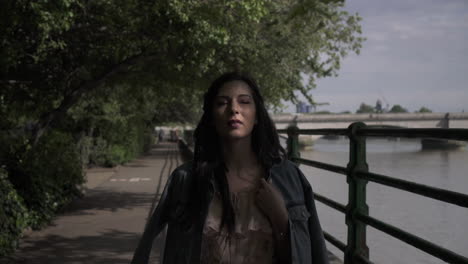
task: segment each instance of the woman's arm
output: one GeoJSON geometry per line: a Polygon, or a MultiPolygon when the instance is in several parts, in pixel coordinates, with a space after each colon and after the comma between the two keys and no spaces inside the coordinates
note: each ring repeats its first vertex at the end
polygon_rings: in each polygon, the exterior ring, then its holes
{"type": "Polygon", "coordinates": [[[312,187],[299,168],[297,168],[299,173],[304,192],[304,197],[306,206],[310,214],[310,217],[308,221],[309,227],[309,234],[312,246],[312,263],[327,264],[329,263],[328,258],[328,253],[326,247],[322,229],[321,227],[316,209],[312,187]]]}
{"type": "Polygon", "coordinates": [[[168,217],[168,213],[170,209],[169,193],[175,177],[173,173],[169,178],[167,182],[158,204],[151,217],[147,223],[144,231],[136,249],[132,260],[131,264],[147,264],[149,260],[153,242],[155,238],[162,230],[165,226],[167,222],[168,217]]]}

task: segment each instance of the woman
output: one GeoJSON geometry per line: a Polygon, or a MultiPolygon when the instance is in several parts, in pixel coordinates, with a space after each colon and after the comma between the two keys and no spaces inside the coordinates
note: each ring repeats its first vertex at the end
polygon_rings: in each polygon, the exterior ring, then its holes
{"type": "Polygon", "coordinates": [[[203,115],[194,133],[195,146],[193,162],[181,166],[174,171],[169,179],[158,205],[148,223],[133,259],[132,264],[148,263],[152,242],[167,223],[168,225],[163,264],[184,263],[206,263],[259,264],[268,263],[319,264],[328,263],[327,254],[322,232],[317,215],[310,185],[298,167],[286,159],[284,150],[280,145],[275,127],[266,110],[262,97],[254,80],[246,75],[234,72],[224,74],[214,81],[204,97],[203,115]]]}

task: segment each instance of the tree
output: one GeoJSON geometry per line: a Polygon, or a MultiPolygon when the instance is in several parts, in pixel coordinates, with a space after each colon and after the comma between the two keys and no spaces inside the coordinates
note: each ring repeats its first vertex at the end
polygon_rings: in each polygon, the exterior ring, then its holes
{"type": "Polygon", "coordinates": [[[429,109],[423,106],[417,111],[415,112],[418,113],[432,113],[432,110],[429,109]]]}
{"type": "Polygon", "coordinates": [[[390,113],[406,113],[408,112],[407,109],[403,108],[401,105],[397,104],[395,105],[393,105],[389,112],[390,113]]]}
{"type": "Polygon", "coordinates": [[[375,113],[375,111],[374,107],[371,106],[364,103],[361,103],[360,107],[359,108],[356,112],[357,113],[375,113]]]}
{"type": "MultiPolygon", "coordinates": [[[[295,91],[299,91],[313,104],[309,91],[315,87],[315,79],[337,75],[341,59],[350,51],[359,52],[363,39],[360,35],[359,15],[351,15],[341,9],[344,4],[340,1],[279,1],[253,0],[222,3],[218,1],[193,1],[169,0],[152,2],[115,0],[105,1],[63,0],[56,3],[49,1],[7,1],[3,3],[2,25],[0,37],[2,41],[0,71],[2,90],[0,97],[6,118],[2,127],[23,127],[27,124],[33,124],[35,138],[40,137],[52,123],[63,118],[65,113],[92,91],[123,83],[137,87],[143,83],[158,91],[176,86],[181,87],[182,91],[199,98],[213,77],[224,71],[235,69],[249,71],[257,78],[270,105],[279,106],[281,99],[296,100],[295,91]],[[310,75],[308,86],[303,87],[301,73],[310,75]]],[[[187,106],[192,108],[198,104],[198,99],[187,106]]]]}

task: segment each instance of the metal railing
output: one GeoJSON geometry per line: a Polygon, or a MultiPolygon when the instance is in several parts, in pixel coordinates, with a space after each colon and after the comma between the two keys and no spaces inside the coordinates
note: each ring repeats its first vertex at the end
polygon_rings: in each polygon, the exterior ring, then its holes
{"type": "Polygon", "coordinates": [[[289,158],[294,162],[345,175],[348,183],[348,205],[343,205],[315,192],[314,199],[345,214],[347,229],[347,243],[343,242],[324,231],[325,239],[344,252],[344,264],[359,263],[372,263],[369,259],[369,250],[366,243],[366,226],[370,226],[411,245],[433,256],[449,263],[468,263],[468,258],[451,251],[396,227],[370,216],[368,206],[366,202],[366,186],[369,181],[388,186],[463,207],[468,209],[468,195],[438,188],[428,186],[379,174],[369,172],[366,160],[366,137],[395,137],[418,138],[430,138],[468,141],[468,129],[420,129],[375,127],[367,126],[361,122],[351,123],[348,129],[299,129],[295,126],[291,126],[287,129],[278,130],[278,133],[288,133],[287,141],[289,158]],[[343,167],[316,161],[300,158],[298,135],[340,135],[347,136],[350,141],[349,163],[347,167],[343,167]]]}

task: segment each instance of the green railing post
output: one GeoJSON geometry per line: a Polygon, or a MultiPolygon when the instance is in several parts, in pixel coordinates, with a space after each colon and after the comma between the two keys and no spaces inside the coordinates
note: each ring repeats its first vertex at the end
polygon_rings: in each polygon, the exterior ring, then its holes
{"type": "Polygon", "coordinates": [[[287,128],[288,139],[287,140],[287,154],[290,160],[294,161],[295,158],[300,158],[299,143],[298,137],[299,135],[299,129],[296,125],[292,125],[287,128]]]}
{"type": "Polygon", "coordinates": [[[346,169],[348,169],[347,180],[349,189],[348,192],[348,204],[346,207],[346,224],[348,228],[347,243],[344,259],[344,264],[358,263],[355,257],[358,254],[367,258],[369,257],[369,250],[366,243],[366,225],[360,222],[355,218],[356,214],[368,215],[368,207],[366,203],[366,189],[367,181],[356,177],[356,170],[368,172],[368,166],[366,160],[366,146],[365,137],[357,136],[356,131],[367,126],[361,122],[351,124],[349,127],[350,151],[350,159],[346,169]]]}

